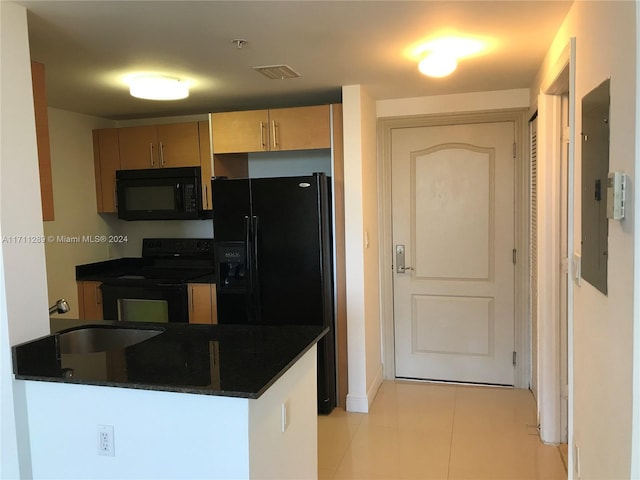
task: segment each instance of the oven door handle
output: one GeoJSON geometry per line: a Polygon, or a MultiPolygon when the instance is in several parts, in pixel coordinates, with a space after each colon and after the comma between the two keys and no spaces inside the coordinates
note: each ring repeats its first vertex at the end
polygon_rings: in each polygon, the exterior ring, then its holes
{"type": "Polygon", "coordinates": [[[157,283],[153,285],[155,286],[164,288],[179,289],[183,286],[181,284],[169,283],[157,283]]]}

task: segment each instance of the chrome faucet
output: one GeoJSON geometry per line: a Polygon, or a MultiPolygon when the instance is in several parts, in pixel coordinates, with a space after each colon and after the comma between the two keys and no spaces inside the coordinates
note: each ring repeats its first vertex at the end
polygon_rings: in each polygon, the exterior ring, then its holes
{"type": "Polygon", "coordinates": [[[57,313],[62,314],[66,313],[70,311],[70,307],[68,303],[65,299],[60,299],[56,301],[56,302],[53,306],[49,307],[49,315],[57,313]]]}

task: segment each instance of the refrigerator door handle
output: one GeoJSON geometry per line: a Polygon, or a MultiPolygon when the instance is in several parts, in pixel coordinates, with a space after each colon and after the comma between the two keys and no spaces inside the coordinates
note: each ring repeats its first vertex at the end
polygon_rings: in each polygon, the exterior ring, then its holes
{"type": "Polygon", "coordinates": [[[259,284],[258,243],[259,221],[259,217],[253,215],[251,221],[252,243],[252,247],[251,258],[252,264],[251,268],[252,274],[250,279],[253,301],[255,318],[256,323],[261,323],[260,299],[259,284]]]}
{"type": "Polygon", "coordinates": [[[253,317],[252,306],[254,302],[253,285],[253,261],[251,256],[252,252],[252,241],[251,222],[249,216],[244,216],[244,235],[245,263],[247,271],[248,280],[247,289],[247,301],[246,305],[248,322],[251,323],[253,317]]]}
{"type": "Polygon", "coordinates": [[[256,274],[259,272],[258,265],[257,243],[258,235],[258,219],[257,215],[252,217],[252,222],[251,226],[252,230],[252,257],[254,269],[256,274]]]}

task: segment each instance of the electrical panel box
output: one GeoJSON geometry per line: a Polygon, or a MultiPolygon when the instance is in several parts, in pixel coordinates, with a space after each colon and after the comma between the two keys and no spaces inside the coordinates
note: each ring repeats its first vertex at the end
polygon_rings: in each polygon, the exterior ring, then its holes
{"type": "Polygon", "coordinates": [[[607,216],[607,191],[609,168],[610,138],[609,118],[610,114],[610,80],[608,79],[585,95],[582,100],[582,163],[581,186],[582,190],[581,201],[581,252],[582,278],[607,296],[608,246],[608,236],[609,222],[607,216]]]}
{"type": "Polygon", "coordinates": [[[619,172],[611,172],[608,174],[607,195],[607,218],[615,220],[620,220],[624,218],[625,212],[626,179],[626,174],[619,172]]]}

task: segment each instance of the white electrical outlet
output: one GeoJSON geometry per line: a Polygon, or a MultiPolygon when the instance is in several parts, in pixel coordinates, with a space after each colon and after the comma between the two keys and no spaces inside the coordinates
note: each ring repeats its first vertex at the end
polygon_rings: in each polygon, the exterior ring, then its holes
{"type": "Polygon", "coordinates": [[[105,456],[115,456],[114,441],[114,427],[109,425],[98,425],[98,454],[105,456]]]}
{"type": "Polygon", "coordinates": [[[288,400],[283,403],[282,402],[281,411],[281,430],[284,434],[289,424],[289,402],[288,400]]]}

